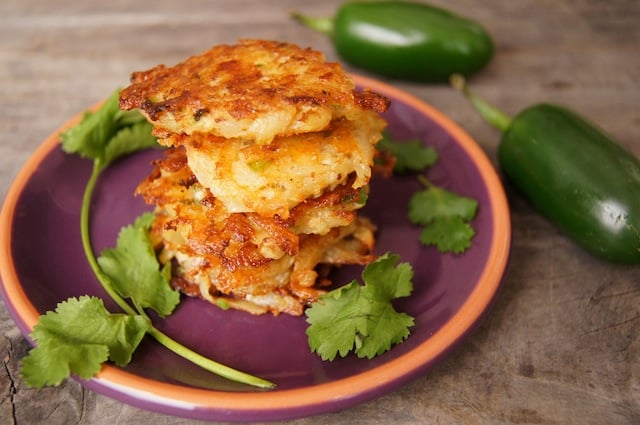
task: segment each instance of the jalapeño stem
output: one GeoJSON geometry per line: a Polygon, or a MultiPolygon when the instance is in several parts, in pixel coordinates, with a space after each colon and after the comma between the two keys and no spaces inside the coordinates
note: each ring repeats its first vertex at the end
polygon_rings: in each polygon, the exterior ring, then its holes
{"type": "Polygon", "coordinates": [[[485,121],[500,131],[504,132],[511,126],[512,118],[490,104],[470,90],[467,85],[464,76],[457,74],[453,74],[450,78],[450,83],[454,88],[463,93],[472,105],[485,121]]]}
{"type": "Polygon", "coordinates": [[[291,17],[303,25],[313,30],[328,36],[332,36],[334,31],[334,23],[333,18],[324,17],[320,17],[316,18],[303,15],[296,12],[291,13],[291,17]]]}

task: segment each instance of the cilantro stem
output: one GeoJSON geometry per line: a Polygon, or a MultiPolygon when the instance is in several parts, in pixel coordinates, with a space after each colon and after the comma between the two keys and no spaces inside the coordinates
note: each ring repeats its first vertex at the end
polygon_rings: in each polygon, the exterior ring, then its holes
{"type": "Polygon", "coordinates": [[[417,178],[421,184],[422,183],[426,188],[428,188],[435,186],[431,183],[432,182],[425,177],[427,176],[422,175],[418,175],[417,178]]]}
{"type": "Polygon", "coordinates": [[[261,388],[269,389],[275,387],[274,383],[237,370],[212,360],[197,353],[177,342],[158,330],[157,328],[153,327],[147,332],[162,345],[179,355],[206,370],[222,377],[238,382],[244,383],[261,388]]]}
{"type": "Polygon", "coordinates": [[[91,268],[101,284],[110,297],[117,303],[120,308],[128,314],[133,315],[137,314],[135,310],[114,290],[109,278],[105,275],[100,267],[94,254],[90,239],[89,222],[90,205],[94,189],[99,176],[104,168],[99,160],[94,160],[92,173],[87,183],[83,196],[81,208],[81,236],[83,248],[87,259],[91,268]]]}
{"type": "MultiPolygon", "coordinates": [[[[92,172],[84,191],[81,208],[80,221],[82,246],[86,257],[91,268],[102,286],[108,294],[118,305],[123,311],[130,315],[135,315],[139,314],[152,323],[146,313],[140,308],[134,309],[114,289],[109,277],[104,273],[97,261],[91,244],[90,231],[90,209],[93,193],[100,174],[107,167],[99,160],[94,160],[92,172]]],[[[275,388],[274,383],[234,369],[205,357],[197,353],[169,337],[151,325],[147,333],[162,345],[175,353],[210,372],[231,380],[261,388],[275,388]]]]}

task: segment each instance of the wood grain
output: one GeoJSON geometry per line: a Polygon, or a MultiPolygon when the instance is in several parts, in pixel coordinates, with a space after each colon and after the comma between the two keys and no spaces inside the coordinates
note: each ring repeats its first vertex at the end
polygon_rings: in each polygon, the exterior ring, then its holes
{"type": "MultiPolygon", "coordinates": [[[[513,220],[513,250],[502,290],[485,322],[454,353],[432,371],[391,394],[340,412],[286,422],[293,424],[615,424],[640,424],[640,267],[609,264],[589,256],[549,225],[506,183],[513,220]]],[[[42,140],[63,121],[109,94],[114,87],[125,85],[131,72],[162,63],[171,64],[216,44],[249,37],[287,40],[321,49],[331,59],[338,60],[328,39],[300,27],[287,17],[293,8],[313,15],[331,15],[340,1],[249,0],[115,1],[37,0],[11,0],[0,3],[0,197],[4,197],[16,173],[42,140]]],[[[503,1],[441,0],[432,2],[466,15],[485,25],[496,41],[496,55],[488,67],[470,81],[476,91],[512,115],[534,102],[547,101],[565,104],[598,124],[636,155],[640,155],[640,2],[633,0],[533,0],[503,1]]],[[[28,389],[18,375],[19,362],[29,347],[9,317],[4,304],[0,309],[0,424],[184,424],[193,422],[131,407],[84,389],[73,380],[56,388],[28,389]]],[[[391,81],[395,85],[427,101],[465,127],[494,162],[499,134],[482,122],[461,96],[446,86],[391,81]]]]}

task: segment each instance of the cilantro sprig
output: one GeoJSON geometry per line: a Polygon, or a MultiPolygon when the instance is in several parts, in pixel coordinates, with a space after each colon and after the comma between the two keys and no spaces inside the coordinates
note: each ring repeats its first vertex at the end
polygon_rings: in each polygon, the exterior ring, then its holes
{"type": "MultiPolygon", "coordinates": [[[[305,311],[309,326],[306,331],[310,348],[324,360],[333,361],[337,356],[344,357],[353,352],[358,357],[370,359],[387,351],[395,344],[403,342],[410,334],[409,330],[414,324],[414,319],[406,313],[396,312],[392,300],[410,295],[413,289],[413,269],[409,263],[399,263],[399,255],[387,253],[365,267],[362,277],[364,284],[354,281],[323,295],[305,311]]],[[[424,175],[420,174],[418,178],[425,188],[413,194],[408,205],[408,218],[412,223],[423,227],[418,240],[425,246],[435,245],[440,252],[461,253],[469,247],[475,232],[470,223],[476,214],[478,203],[475,199],[465,197],[432,184],[424,175]]],[[[432,147],[427,146],[420,140],[397,141],[386,131],[376,146],[379,151],[386,151],[395,158],[393,171],[397,174],[421,173],[436,163],[439,158],[438,152],[432,147]]]]}
{"type": "Polygon", "coordinates": [[[419,172],[435,164],[439,157],[438,153],[433,147],[425,146],[421,140],[413,139],[400,142],[394,139],[388,131],[383,131],[383,137],[376,145],[377,150],[387,150],[396,160],[393,171],[399,174],[403,174],[411,172],[419,172]]]}
{"type": "Polygon", "coordinates": [[[105,250],[99,258],[94,257],[89,230],[91,200],[99,176],[112,163],[123,156],[158,145],[147,120],[137,111],[123,111],[118,108],[118,89],[95,112],[87,112],[79,123],[61,135],[61,147],[67,153],[76,154],[93,161],[93,168],[84,191],[80,215],[80,226],[83,249],[89,264],[101,285],[124,313],[109,313],[99,298],[84,296],[77,298],[73,297],[58,304],[56,310],[41,315],[30,336],[37,344],[22,361],[21,374],[26,383],[32,386],[57,385],[72,374],[88,379],[98,372],[105,361],[110,360],[121,366],[128,364],[133,353],[146,333],[170,350],[210,372],[231,380],[263,388],[273,388],[273,383],[234,369],[207,358],[182,345],[155,328],[144,309],[151,308],[163,316],[170,314],[179,302],[179,294],[169,287],[170,266],[160,267],[147,234],[154,216],[150,213],[143,214],[133,225],[122,228],[115,248],[105,250]]]}
{"type": "Polygon", "coordinates": [[[119,234],[116,248],[110,248],[103,251],[98,259],[98,263],[103,272],[108,276],[113,287],[121,296],[131,299],[139,312],[145,308],[152,308],[162,317],[169,316],[181,300],[178,291],[173,290],[169,284],[171,273],[171,263],[167,263],[160,269],[154,249],[149,236],[149,230],[154,218],[154,213],[145,213],[136,219],[135,223],[124,227],[119,234]]]}
{"type": "Polygon", "coordinates": [[[410,334],[409,328],[414,325],[414,319],[406,313],[397,312],[392,303],[394,299],[409,296],[413,289],[413,269],[409,263],[398,263],[399,255],[387,253],[365,267],[362,275],[363,285],[354,280],[348,284],[323,295],[305,312],[309,326],[306,331],[310,348],[324,360],[333,360],[338,355],[344,357],[353,351],[358,357],[370,359],[387,351],[394,345],[405,340],[410,334]]]}
{"type": "MultiPolygon", "coordinates": [[[[413,194],[408,205],[408,218],[414,224],[422,227],[419,240],[424,246],[434,246],[442,253],[452,252],[458,254],[467,250],[471,245],[472,238],[476,235],[471,223],[477,213],[478,205],[477,200],[463,196],[435,185],[422,174],[417,177],[425,188],[413,194]]],[[[378,143],[377,149],[386,150],[395,157],[394,173],[405,174],[412,172],[422,172],[436,163],[438,159],[438,152],[433,148],[425,145],[419,140],[412,140],[400,142],[393,139],[389,133],[385,133],[383,139],[378,143]]]]}
{"type": "Polygon", "coordinates": [[[38,343],[22,361],[21,373],[28,386],[41,387],[48,385],[58,385],[72,373],[87,380],[98,373],[103,363],[110,360],[121,366],[128,364],[134,351],[151,325],[147,319],[141,315],[119,314],[112,314],[105,308],[101,299],[94,297],[83,296],[79,298],[71,298],[58,304],[56,311],[51,311],[40,317],[30,336],[38,343]]]}
{"type": "Polygon", "coordinates": [[[420,236],[420,242],[425,245],[435,245],[440,252],[453,252],[458,254],[463,252],[471,246],[471,240],[476,232],[469,223],[476,215],[478,203],[475,199],[463,196],[434,185],[423,176],[418,178],[426,188],[417,192],[412,196],[409,202],[408,217],[412,223],[423,226],[420,236]]]}

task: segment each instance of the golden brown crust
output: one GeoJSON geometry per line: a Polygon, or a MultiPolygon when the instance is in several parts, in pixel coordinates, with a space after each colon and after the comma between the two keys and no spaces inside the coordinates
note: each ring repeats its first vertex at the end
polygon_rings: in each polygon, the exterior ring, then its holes
{"type": "Polygon", "coordinates": [[[359,91],[338,64],[326,62],[321,53],[286,43],[245,39],[234,45],[218,45],[173,67],[160,66],[132,75],[132,84],[121,93],[120,104],[123,109],[139,108],[152,123],[160,144],[167,146],[165,157],[155,161],[152,173],[138,185],[136,192],[157,211],[149,234],[162,263],[172,262],[172,285],[187,295],[200,297],[220,306],[241,309],[258,315],[267,312],[301,315],[305,307],[316,300],[329,282],[325,271],[332,265],[365,264],[373,260],[374,225],[356,214],[366,200],[378,140],[386,123],[378,114],[388,110],[389,100],[369,90],[359,91]]]}
{"type": "Polygon", "coordinates": [[[370,110],[378,113],[382,113],[386,112],[390,105],[391,101],[387,98],[369,89],[365,89],[364,91],[355,93],[356,102],[362,109],[366,110],[370,110]]]}
{"type": "Polygon", "coordinates": [[[308,48],[304,49],[289,43],[259,40],[243,40],[235,45],[219,45],[172,67],[160,65],[149,70],[133,73],[130,86],[123,90],[120,97],[120,107],[126,110],[138,108],[153,122],[156,135],[163,136],[172,133],[186,133],[203,132],[223,137],[242,137],[254,139],[259,143],[268,143],[275,137],[323,130],[335,118],[349,114],[352,109],[371,108],[379,112],[385,103],[382,97],[371,94],[354,94],[354,83],[337,63],[326,62],[323,54],[308,48]]]}
{"type": "Polygon", "coordinates": [[[321,294],[323,281],[319,280],[316,268],[319,264],[362,264],[370,261],[373,249],[373,225],[356,217],[356,210],[362,206],[362,192],[352,188],[353,175],[346,183],[313,199],[308,199],[296,206],[286,220],[277,216],[266,217],[253,213],[229,213],[223,204],[197,182],[187,164],[184,148],[168,148],[163,159],[154,160],[154,168],[148,177],[139,184],[136,193],[156,207],[156,217],[151,230],[151,238],[160,253],[161,262],[175,261],[173,285],[187,295],[201,297],[213,302],[220,302],[257,314],[269,311],[275,314],[282,312],[298,315],[321,294]]]}
{"type": "MultiPolygon", "coordinates": [[[[234,250],[247,251],[247,244],[232,244],[220,250],[194,249],[191,242],[177,242],[172,238],[165,238],[159,247],[161,260],[168,261],[177,260],[178,267],[174,271],[173,285],[189,296],[196,296],[216,303],[223,300],[233,306],[257,314],[268,312],[275,314],[283,312],[293,315],[301,315],[305,307],[317,300],[324,291],[316,269],[320,265],[365,264],[373,260],[373,228],[367,220],[359,219],[348,226],[337,227],[324,235],[307,235],[302,238],[299,251],[293,256],[286,255],[277,259],[261,259],[254,249],[245,257],[234,250]]],[[[155,237],[172,229],[165,216],[158,214],[152,228],[155,237]]]]}
{"type": "Polygon", "coordinates": [[[357,177],[352,183],[354,188],[366,186],[370,178],[377,144],[385,123],[377,114],[369,111],[360,113],[359,122],[343,119],[334,120],[326,131],[276,138],[270,144],[260,145],[241,139],[228,139],[220,141],[207,135],[172,136],[173,144],[185,145],[189,165],[201,184],[206,187],[233,212],[254,212],[266,216],[278,215],[284,218],[288,216],[291,209],[304,200],[319,196],[324,192],[344,183],[354,172],[357,177]]]}
{"type": "MultiPolygon", "coordinates": [[[[191,203],[198,202],[207,208],[212,208],[216,205],[222,206],[209,190],[203,187],[198,181],[188,165],[184,147],[166,149],[162,158],[152,161],[153,168],[150,174],[140,182],[136,189],[135,194],[141,196],[148,205],[159,206],[177,203],[191,203]]],[[[333,189],[324,191],[320,196],[304,200],[291,209],[286,219],[276,215],[269,217],[261,216],[252,213],[244,214],[255,218],[256,222],[274,220],[280,225],[294,227],[297,221],[302,220],[316,210],[339,206],[337,213],[352,216],[353,212],[363,205],[366,198],[368,187],[354,188],[355,175],[350,175],[343,184],[337,186],[333,189]]],[[[309,231],[299,233],[315,233],[309,231]]]]}

